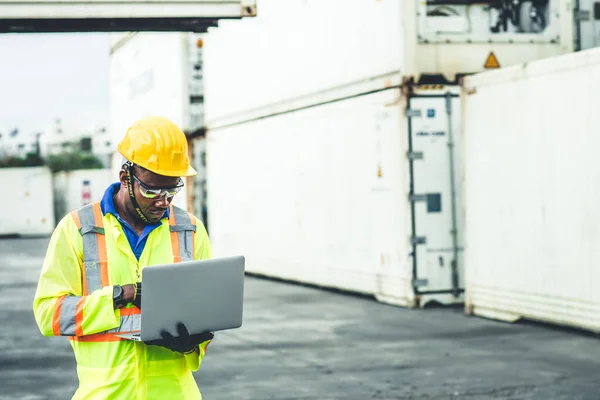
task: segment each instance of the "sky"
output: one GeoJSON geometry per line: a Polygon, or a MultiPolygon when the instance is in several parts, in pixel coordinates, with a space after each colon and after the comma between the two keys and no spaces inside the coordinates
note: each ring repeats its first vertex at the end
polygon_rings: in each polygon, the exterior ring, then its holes
{"type": "Polygon", "coordinates": [[[29,134],[34,131],[43,131],[52,127],[56,118],[60,119],[65,130],[91,130],[108,124],[109,96],[108,78],[109,74],[109,43],[108,34],[89,33],[66,34],[0,34],[0,132],[17,128],[24,134],[29,134]]]}

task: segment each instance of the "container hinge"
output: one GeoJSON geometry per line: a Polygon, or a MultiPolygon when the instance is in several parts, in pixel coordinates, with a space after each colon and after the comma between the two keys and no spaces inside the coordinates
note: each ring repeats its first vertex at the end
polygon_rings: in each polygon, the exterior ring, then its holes
{"type": "Polygon", "coordinates": [[[575,14],[575,20],[578,21],[589,21],[591,18],[591,12],[588,10],[578,10],[575,14]]]}
{"type": "Polygon", "coordinates": [[[406,109],[405,115],[409,118],[417,117],[421,117],[422,113],[420,109],[406,109]]]}
{"type": "Polygon", "coordinates": [[[418,202],[422,202],[427,201],[427,195],[419,194],[415,195],[409,195],[409,201],[413,203],[418,202]]]}
{"type": "Polygon", "coordinates": [[[425,157],[424,156],[423,152],[409,152],[408,151],[407,156],[410,160],[421,160],[425,157]]]}
{"type": "Polygon", "coordinates": [[[413,282],[413,287],[417,287],[415,288],[421,287],[428,286],[428,279],[414,279],[413,282]]]}
{"type": "Polygon", "coordinates": [[[414,245],[417,245],[426,244],[426,237],[413,236],[411,239],[411,243],[414,245]]]}

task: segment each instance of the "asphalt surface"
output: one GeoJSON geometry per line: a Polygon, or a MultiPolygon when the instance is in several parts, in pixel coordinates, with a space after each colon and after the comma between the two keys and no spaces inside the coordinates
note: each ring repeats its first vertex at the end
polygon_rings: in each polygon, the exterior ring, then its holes
{"type": "MultiPolygon", "coordinates": [[[[217,334],[200,369],[195,375],[205,400],[234,399],[330,399],[600,399],[600,342],[597,336],[532,324],[507,324],[465,316],[461,309],[411,310],[380,304],[372,300],[271,281],[247,277],[244,324],[241,329],[217,334]]],[[[0,242],[0,399],[70,399],[77,385],[74,359],[67,338],[43,338],[35,324],[31,307],[37,279],[48,239],[6,239],[0,242]]]]}

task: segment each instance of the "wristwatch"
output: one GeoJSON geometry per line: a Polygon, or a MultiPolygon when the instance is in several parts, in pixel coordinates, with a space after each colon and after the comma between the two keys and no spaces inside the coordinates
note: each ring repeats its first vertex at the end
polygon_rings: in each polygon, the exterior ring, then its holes
{"type": "Polygon", "coordinates": [[[113,288],[113,299],[114,307],[117,308],[121,308],[125,306],[125,304],[123,298],[123,288],[119,285],[115,285],[113,288]]]}

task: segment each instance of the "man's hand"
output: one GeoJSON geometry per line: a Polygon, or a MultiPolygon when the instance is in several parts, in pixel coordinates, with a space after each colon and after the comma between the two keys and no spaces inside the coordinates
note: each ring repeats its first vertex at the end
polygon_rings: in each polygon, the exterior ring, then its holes
{"type": "Polygon", "coordinates": [[[175,337],[165,330],[160,331],[163,339],[144,342],[149,345],[156,345],[164,347],[176,352],[183,353],[188,353],[194,351],[198,346],[200,344],[206,341],[213,339],[214,335],[212,332],[206,332],[194,335],[190,335],[189,332],[184,324],[180,322],[177,325],[177,331],[179,336],[175,337]]]}
{"type": "Polygon", "coordinates": [[[137,282],[135,286],[135,296],[132,302],[132,304],[141,310],[142,287],[142,283],[141,282],[137,282]]]}
{"type": "Polygon", "coordinates": [[[136,285],[134,284],[129,284],[121,286],[117,285],[113,286],[113,306],[116,310],[124,307],[133,301],[135,297],[136,285]]]}
{"type": "Polygon", "coordinates": [[[123,291],[123,300],[124,300],[126,304],[131,303],[133,302],[135,293],[135,285],[133,284],[122,285],[123,291]]]}

